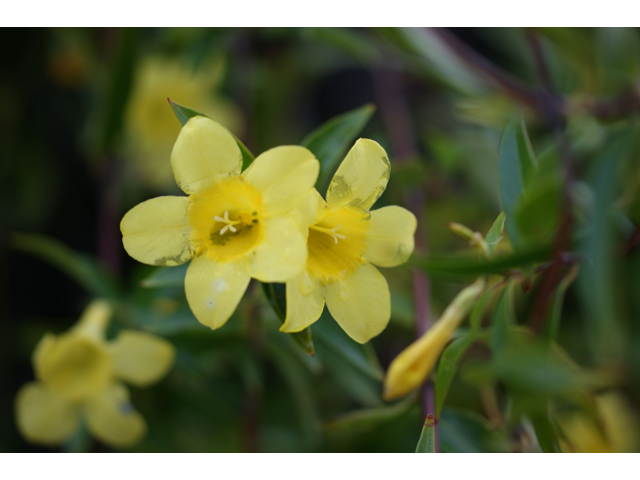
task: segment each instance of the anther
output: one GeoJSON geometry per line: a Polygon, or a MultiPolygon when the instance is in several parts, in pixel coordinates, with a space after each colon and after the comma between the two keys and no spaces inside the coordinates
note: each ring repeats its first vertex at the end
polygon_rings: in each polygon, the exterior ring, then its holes
{"type": "Polygon", "coordinates": [[[242,222],[239,220],[234,221],[229,219],[229,215],[228,211],[224,211],[224,217],[214,216],[214,219],[218,222],[227,224],[220,230],[220,235],[223,235],[229,230],[234,233],[238,230],[233,226],[242,222]]]}

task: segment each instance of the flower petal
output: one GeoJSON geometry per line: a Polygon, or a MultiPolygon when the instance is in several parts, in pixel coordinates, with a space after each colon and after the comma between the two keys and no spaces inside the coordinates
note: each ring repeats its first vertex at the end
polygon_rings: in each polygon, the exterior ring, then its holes
{"type": "Polygon", "coordinates": [[[385,278],[374,266],[364,263],[348,276],[326,286],[326,304],[332,316],[351,338],[360,343],[365,343],[383,331],[390,319],[390,295],[388,286],[385,278]]]}
{"type": "Polygon", "coordinates": [[[114,374],[124,380],[137,386],[145,386],[157,381],[165,375],[173,364],[175,356],[175,349],[171,343],[159,337],[147,333],[129,330],[121,332],[114,342],[108,345],[114,359],[114,374]]]}
{"type": "Polygon", "coordinates": [[[307,252],[306,240],[293,216],[278,216],[263,220],[263,238],[259,246],[250,252],[245,258],[247,271],[250,276],[264,282],[285,282],[300,274],[306,264],[307,252]]]}
{"type": "Polygon", "coordinates": [[[89,430],[100,440],[105,443],[119,447],[129,446],[139,441],[146,434],[147,427],[144,418],[134,409],[129,400],[129,393],[123,385],[118,383],[112,383],[105,388],[102,393],[88,400],[85,405],[85,411],[89,430]]]}
{"type": "Polygon", "coordinates": [[[242,175],[244,180],[251,184],[262,192],[265,209],[269,214],[285,211],[290,211],[294,205],[314,187],[319,171],[319,162],[310,151],[303,147],[297,146],[281,146],[269,150],[258,156],[242,175]]]}
{"type": "Polygon", "coordinates": [[[45,444],[55,444],[60,443],[73,434],[79,424],[79,416],[75,407],[70,401],[52,391],[40,382],[34,382],[24,385],[18,392],[15,405],[17,426],[22,435],[31,442],[45,444]]]}
{"type": "Polygon", "coordinates": [[[320,283],[316,277],[310,274],[305,270],[300,276],[286,283],[286,318],[284,323],[279,330],[285,332],[298,332],[308,327],[320,318],[325,304],[325,287],[320,283]]]}
{"type": "Polygon", "coordinates": [[[221,176],[236,175],[240,174],[242,166],[242,154],[233,136],[223,127],[209,118],[201,116],[197,116],[190,119],[183,127],[176,141],[171,156],[171,163],[176,181],[182,190],[186,193],[191,194],[208,187],[221,176]]]}
{"type": "Polygon", "coordinates": [[[188,269],[185,280],[185,292],[190,307],[199,322],[215,330],[224,325],[234,312],[249,283],[250,279],[242,262],[233,262],[225,263],[217,262],[204,255],[194,258],[188,269]]]}
{"type": "Polygon", "coordinates": [[[182,264],[189,260],[192,256],[189,239],[191,231],[187,216],[187,210],[189,203],[188,197],[165,196],[148,200],[131,209],[122,219],[121,226],[124,247],[129,255],[140,262],[151,265],[159,265],[174,266],[182,264]]]}
{"type": "Polygon", "coordinates": [[[365,210],[369,209],[384,191],[387,185],[390,173],[390,162],[384,149],[376,141],[360,138],[348,153],[335,174],[328,189],[326,198],[329,206],[333,208],[348,204],[352,206],[357,206],[365,210]]]}
{"type": "Polygon", "coordinates": [[[310,226],[316,224],[324,215],[324,211],[328,208],[325,201],[315,188],[304,195],[293,210],[293,214],[301,228],[304,232],[310,226]]]}
{"type": "Polygon", "coordinates": [[[86,336],[100,342],[104,340],[106,329],[113,312],[109,303],[104,300],[93,300],[86,308],[77,324],[72,329],[73,332],[86,336]]]}
{"type": "Polygon", "coordinates": [[[395,206],[389,206],[371,212],[371,216],[367,236],[367,249],[364,258],[373,264],[383,267],[391,267],[399,265],[407,261],[414,248],[414,236],[417,226],[417,221],[413,213],[401,207],[395,206]]]}

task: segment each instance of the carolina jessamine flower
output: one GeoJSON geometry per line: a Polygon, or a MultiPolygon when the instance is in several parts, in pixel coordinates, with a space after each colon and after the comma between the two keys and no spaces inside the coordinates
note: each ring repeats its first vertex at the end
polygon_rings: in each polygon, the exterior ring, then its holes
{"type": "Polygon", "coordinates": [[[383,395],[385,400],[393,400],[405,396],[422,384],[431,372],[437,360],[454,333],[473,305],[475,301],[485,288],[486,282],[484,278],[480,278],[473,284],[467,287],[458,294],[444,312],[440,318],[427,332],[399,354],[390,365],[385,378],[383,395]]]}
{"type": "Polygon", "coordinates": [[[28,441],[44,444],[60,444],[74,434],[83,418],[92,434],[105,443],[117,446],[127,446],[136,442],[146,433],[146,424],[143,417],[135,410],[129,401],[129,394],[122,380],[137,386],[145,386],[155,382],[164,376],[172,365],[175,354],[174,347],[167,341],[147,333],[128,330],[122,331],[113,342],[105,342],[104,334],[112,311],[106,301],[97,300],[91,303],[78,323],[67,333],[58,336],[46,334],[36,347],[32,359],[37,380],[22,386],[16,397],[16,417],[19,430],[28,441]]]}
{"type": "Polygon", "coordinates": [[[132,90],[126,111],[125,122],[127,157],[132,160],[130,164],[147,186],[157,189],[168,190],[175,187],[170,163],[163,160],[169,157],[175,140],[180,132],[180,125],[170,108],[167,108],[167,97],[185,105],[196,105],[211,118],[235,132],[239,132],[242,124],[240,112],[232,102],[216,93],[224,72],[224,63],[221,59],[204,65],[195,71],[192,66],[178,60],[152,56],[144,59],[136,70],[132,90]]]}
{"type": "Polygon", "coordinates": [[[372,264],[384,267],[396,266],[406,261],[414,249],[414,234],[417,224],[415,216],[406,209],[396,206],[389,206],[370,212],[370,208],[385,190],[390,174],[390,164],[384,149],[374,141],[360,138],[348,153],[332,179],[327,192],[326,203],[316,191],[308,198],[311,207],[305,217],[310,218],[307,243],[309,253],[304,272],[286,283],[287,315],[280,331],[297,332],[314,323],[321,315],[325,302],[331,314],[349,336],[358,342],[364,343],[381,332],[390,320],[390,292],[385,278],[372,264]]]}
{"type": "Polygon", "coordinates": [[[620,392],[611,391],[599,395],[595,397],[596,410],[599,418],[590,417],[586,412],[582,411],[560,413],[555,416],[566,438],[560,441],[563,452],[590,453],[620,453],[637,452],[640,445],[639,423],[637,414],[630,406],[628,402],[620,392]]]}
{"type": "Polygon", "coordinates": [[[186,297],[193,313],[200,322],[214,329],[222,326],[233,313],[252,277],[264,282],[284,282],[300,274],[308,257],[305,238],[294,213],[297,204],[311,192],[319,171],[319,163],[308,149],[296,146],[276,147],[262,154],[241,174],[242,156],[236,141],[228,131],[207,117],[198,116],[190,119],[180,132],[172,153],[171,162],[177,183],[189,197],[170,196],[158,197],[139,204],[126,214],[121,223],[124,247],[133,258],[145,264],[175,266],[191,260],[185,279],[186,297]]]}

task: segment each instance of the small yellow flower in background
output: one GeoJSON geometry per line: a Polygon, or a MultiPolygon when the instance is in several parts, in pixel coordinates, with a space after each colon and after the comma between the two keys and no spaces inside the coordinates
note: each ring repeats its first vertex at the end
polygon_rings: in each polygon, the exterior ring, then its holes
{"type": "Polygon", "coordinates": [[[640,447],[640,438],[638,417],[623,395],[618,392],[612,391],[595,396],[598,419],[592,418],[584,412],[558,413],[556,418],[566,438],[560,441],[563,452],[588,453],[622,453],[637,452],[640,447]]]}
{"type": "Polygon", "coordinates": [[[23,385],[16,397],[16,414],[18,427],[22,435],[31,442],[45,444],[60,444],[74,434],[83,418],[90,432],[104,443],[120,447],[133,444],[140,440],[146,431],[146,424],[143,418],[130,404],[128,391],[120,381],[123,380],[136,386],[146,386],[157,381],[165,375],[173,364],[175,354],[174,347],[167,341],[147,333],[124,330],[113,342],[106,342],[104,336],[112,311],[107,301],[96,300],[89,305],[79,322],[68,332],[58,336],[48,334],[38,343],[32,358],[37,381],[23,385]]]}
{"type": "Polygon", "coordinates": [[[403,397],[423,384],[433,369],[437,360],[454,333],[468,313],[479,296],[484,290],[486,283],[485,278],[480,278],[473,284],[462,290],[454,299],[444,312],[440,318],[427,332],[399,354],[392,362],[385,377],[383,398],[388,401],[403,397]]]}
{"type": "Polygon", "coordinates": [[[384,267],[396,266],[405,262],[412,253],[417,222],[415,216],[406,209],[396,206],[389,206],[370,212],[370,208],[385,190],[390,174],[390,164],[384,149],[373,140],[359,139],[339,167],[328,189],[326,203],[316,190],[308,198],[310,207],[303,215],[308,221],[308,257],[305,268],[300,275],[286,283],[287,317],[280,330],[286,332],[299,332],[319,319],[326,303],[330,313],[349,336],[359,343],[364,343],[383,331],[390,319],[390,292],[385,278],[372,264],[384,267]]]}
{"type": "Polygon", "coordinates": [[[145,264],[173,266],[182,264],[192,259],[185,278],[185,291],[190,308],[199,321],[213,329],[221,327],[232,315],[252,277],[264,282],[284,282],[300,274],[308,257],[304,234],[294,210],[300,202],[309,197],[319,173],[319,163],[308,149],[296,146],[277,147],[263,153],[241,174],[242,156],[235,139],[227,130],[206,117],[197,116],[190,119],[180,132],[171,156],[171,162],[177,183],[189,197],[170,196],[158,197],[139,204],[126,214],[121,223],[124,247],[133,258],[145,264]]]}
{"type": "Polygon", "coordinates": [[[180,61],[153,56],[142,61],[134,76],[134,83],[126,113],[127,151],[142,181],[152,189],[167,190],[175,187],[170,163],[164,160],[170,156],[173,144],[180,131],[180,124],[167,104],[167,97],[185,105],[199,105],[202,111],[234,132],[241,132],[242,119],[239,111],[232,102],[215,93],[224,72],[224,62],[220,59],[194,71],[192,67],[180,61]]]}

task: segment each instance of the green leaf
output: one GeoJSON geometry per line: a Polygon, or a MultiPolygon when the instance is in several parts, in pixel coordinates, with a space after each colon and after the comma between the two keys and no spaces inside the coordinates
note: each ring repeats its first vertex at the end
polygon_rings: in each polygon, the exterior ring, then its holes
{"type": "Polygon", "coordinates": [[[504,227],[505,223],[505,213],[503,210],[498,216],[486,236],[485,242],[489,248],[490,253],[493,254],[498,245],[503,238],[504,227]]]}
{"type": "Polygon", "coordinates": [[[368,104],[333,118],[326,122],[308,135],[300,144],[309,149],[320,162],[320,172],[317,186],[323,192],[328,186],[330,179],[340,161],[343,159],[348,147],[352,145],[356,138],[375,111],[375,105],[368,104]]]}
{"type": "Polygon", "coordinates": [[[471,327],[469,334],[457,339],[446,347],[439,361],[436,379],[435,390],[435,405],[436,419],[439,419],[447,395],[458,368],[458,364],[468,349],[477,339],[482,317],[493,295],[493,291],[488,291],[481,296],[472,310],[470,321],[471,327]]]}
{"type": "Polygon", "coordinates": [[[506,229],[512,244],[517,248],[520,241],[520,234],[515,219],[516,209],[519,203],[525,187],[525,180],[534,166],[535,162],[523,119],[510,121],[503,132],[500,144],[499,155],[500,194],[506,216],[506,229]]]}
{"type": "Polygon", "coordinates": [[[184,281],[190,261],[182,265],[173,267],[157,267],[152,273],[142,280],[141,285],[146,288],[157,288],[176,287],[184,285],[184,281]]]}
{"type": "Polygon", "coordinates": [[[550,341],[557,341],[561,318],[563,304],[566,292],[577,276],[579,271],[578,264],[572,266],[568,273],[567,273],[558,286],[554,294],[553,305],[551,313],[551,318],[548,323],[547,332],[547,336],[550,341]]]}
{"type": "Polygon", "coordinates": [[[331,350],[332,354],[341,358],[351,365],[360,372],[377,381],[381,381],[384,376],[384,372],[378,361],[373,348],[369,343],[362,345],[356,342],[349,337],[330,316],[326,311],[314,325],[314,331],[317,342],[327,349],[331,350]]]}
{"type": "MultiPolygon", "coordinates": [[[[273,283],[262,283],[263,291],[269,303],[282,323],[284,323],[286,318],[286,289],[285,284],[273,283]]],[[[311,356],[315,355],[314,345],[310,327],[298,332],[289,334],[296,344],[306,353],[311,356]]]]}
{"type": "Polygon", "coordinates": [[[441,451],[452,453],[469,453],[508,452],[508,442],[504,435],[494,430],[491,424],[483,417],[473,412],[450,408],[446,408],[443,412],[438,424],[438,429],[441,451]]]}
{"type": "Polygon", "coordinates": [[[423,427],[418,443],[416,447],[415,453],[435,453],[435,433],[434,418],[433,414],[428,414],[423,427]]]}
{"type": "Polygon", "coordinates": [[[492,320],[490,339],[491,346],[494,353],[502,351],[506,347],[509,331],[509,327],[516,324],[514,301],[513,295],[515,283],[511,282],[505,289],[502,294],[495,309],[494,316],[492,320]]]}
{"type": "Polygon", "coordinates": [[[359,410],[345,414],[326,423],[324,427],[324,431],[329,434],[335,434],[339,435],[359,433],[366,433],[379,427],[396,420],[408,412],[416,403],[416,395],[411,395],[397,403],[390,406],[386,405],[372,408],[359,410]]]}
{"type": "MultiPolygon", "coordinates": [[[[209,118],[208,116],[189,107],[177,103],[168,98],[168,101],[174,113],[182,125],[184,126],[191,117],[198,116],[203,116],[209,118]]],[[[233,136],[241,151],[243,159],[243,170],[247,168],[255,158],[248,148],[232,133],[230,132],[232,136],[233,136]]]]}
{"type": "Polygon", "coordinates": [[[431,256],[427,258],[412,257],[413,263],[434,278],[457,279],[489,274],[505,274],[515,268],[525,268],[537,263],[543,262],[551,256],[552,248],[549,244],[530,247],[506,256],[496,257],[489,260],[472,257],[465,257],[460,255],[450,256],[431,256]]]}
{"type": "Polygon", "coordinates": [[[115,298],[118,294],[118,286],[113,275],[95,260],[87,255],[76,252],[57,240],[43,235],[12,233],[10,243],[13,248],[36,256],[55,266],[81,285],[89,292],[96,296],[110,298],[115,298]]]}
{"type": "Polygon", "coordinates": [[[543,414],[532,415],[531,419],[540,447],[544,453],[556,453],[560,452],[560,448],[557,435],[555,429],[554,429],[548,414],[541,413],[543,414]]]}
{"type": "Polygon", "coordinates": [[[589,223],[588,230],[580,246],[581,253],[586,259],[582,264],[578,280],[583,308],[586,318],[587,337],[592,351],[601,358],[610,361],[618,360],[624,349],[624,336],[620,321],[621,313],[617,308],[616,289],[617,277],[615,268],[616,244],[617,243],[614,213],[616,209],[613,203],[617,201],[621,183],[619,175],[622,163],[632,157],[638,130],[634,128],[624,128],[613,134],[600,154],[596,159],[594,167],[590,173],[589,179],[595,194],[594,208],[589,223]]]}

